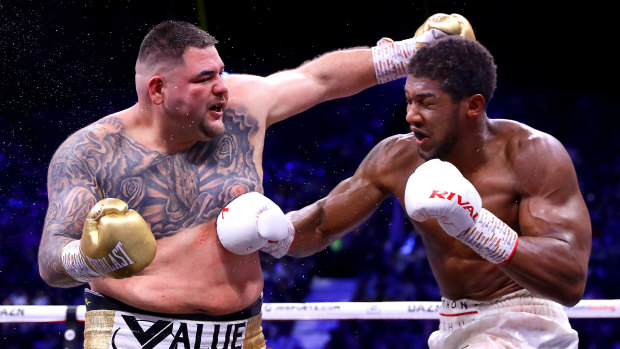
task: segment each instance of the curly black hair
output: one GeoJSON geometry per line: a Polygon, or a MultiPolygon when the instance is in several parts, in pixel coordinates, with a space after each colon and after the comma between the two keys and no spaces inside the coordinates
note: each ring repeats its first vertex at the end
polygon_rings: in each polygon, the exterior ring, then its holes
{"type": "Polygon", "coordinates": [[[485,98],[487,106],[493,96],[496,86],[496,65],[493,57],[483,45],[476,41],[458,36],[451,35],[430,42],[421,47],[413,56],[408,65],[408,74],[418,77],[423,77],[441,81],[441,86],[443,90],[451,95],[453,101],[458,101],[475,94],[480,94],[485,98]]]}

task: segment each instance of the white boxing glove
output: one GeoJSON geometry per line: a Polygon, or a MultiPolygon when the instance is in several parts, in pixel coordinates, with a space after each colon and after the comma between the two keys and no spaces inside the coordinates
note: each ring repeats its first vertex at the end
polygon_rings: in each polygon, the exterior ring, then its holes
{"type": "Polygon", "coordinates": [[[287,252],[294,238],[294,228],[289,220],[275,203],[258,192],[249,192],[238,197],[231,201],[219,214],[216,223],[218,236],[223,246],[228,250],[239,255],[246,255],[261,249],[277,258],[284,256],[287,252]]]}
{"type": "Polygon", "coordinates": [[[459,170],[452,164],[438,159],[433,159],[419,166],[413,174],[409,177],[405,192],[405,206],[409,217],[417,221],[423,221],[429,218],[435,218],[443,229],[452,236],[456,236],[474,225],[477,217],[482,207],[481,196],[469,181],[463,177],[459,170]]]}
{"type": "Polygon", "coordinates": [[[496,264],[506,263],[515,254],[518,241],[518,234],[502,221],[487,210],[482,208],[481,197],[475,188],[460,172],[453,164],[436,159],[433,159],[419,166],[408,180],[404,197],[406,211],[410,218],[420,222],[430,218],[435,218],[440,226],[450,235],[458,239],[474,250],[482,257],[496,264]]]}

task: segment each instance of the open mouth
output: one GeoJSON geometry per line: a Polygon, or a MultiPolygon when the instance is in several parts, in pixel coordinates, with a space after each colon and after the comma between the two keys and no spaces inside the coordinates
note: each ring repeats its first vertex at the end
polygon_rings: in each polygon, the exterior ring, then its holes
{"type": "Polygon", "coordinates": [[[220,111],[221,113],[225,104],[223,103],[219,103],[210,107],[209,110],[220,113],[220,111]]]}
{"type": "Polygon", "coordinates": [[[428,138],[428,136],[422,133],[415,131],[413,133],[416,139],[420,141],[424,141],[423,140],[428,138]]]}
{"type": "Polygon", "coordinates": [[[418,142],[422,142],[427,139],[429,138],[429,133],[422,129],[415,127],[411,126],[410,129],[412,133],[418,142]]]}

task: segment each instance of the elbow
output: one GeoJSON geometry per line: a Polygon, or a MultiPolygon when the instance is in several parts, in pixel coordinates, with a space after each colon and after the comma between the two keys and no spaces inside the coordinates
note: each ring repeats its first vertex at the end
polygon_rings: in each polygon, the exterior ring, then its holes
{"type": "Polygon", "coordinates": [[[557,274],[552,278],[544,279],[544,282],[541,278],[537,283],[537,287],[530,283],[531,288],[528,289],[542,298],[548,299],[566,307],[572,307],[581,301],[584,296],[587,278],[587,272],[574,269],[570,269],[572,271],[561,274],[562,275],[557,274]]]}
{"type": "Polygon", "coordinates": [[[50,286],[54,286],[48,272],[47,273],[45,269],[41,259],[41,251],[39,251],[38,262],[38,270],[40,278],[48,285],[50,286]]]}
{"type": "Polygon", "coordinates": [[[45,273],[39,264],[39,274],[41,278],[48,286],[57,287],[57,286],[53,279],[49,275],[49,273],[45,273]]]}
{"type": "Polygon", "coordinates": [[[557,294],[556,301],[562,305],[568,307],[572,307],[576,305],[580,301],[581,301],[585,292],[586,282],[586,276],[584,272],[584,275],[579,277],[578,280],[573,280],[572,282],[566,283],[564,287],[560,290],[558,290],[557,294]]]}
{"type": "Polygon", "coordinates": [[[573,261],[564,265],[561,272],[557,274],[559,278],[556,280],[560,281],[555,288],[556,296],[554,300],[566,307],[572,307],[581,301],[584,295],[587,282],[588,272],[588,258],[583,258],[580,256],[576,256],[572,258],[566,258],[567,261],[573,261]]]}
{"type": "Polygon", "coordinates": [[[44,260],[44,256],[42,255],[41,250],[39,250],[38,261],[38,269],[40,277],[46,284],[53,287],[57,287],[57,283],[55,279],[52,275],[51,270],[47,267],[43,261],[44,260]]]}
{"type": "Polygon", "coordinates": [[[64,280],[59,278],[52,273],[48,271],[39,264],[39,274],[42,280],[48,285],[52,287],[56,287],[65,288],[72,287],[78,285],[73,282],[72,281],[68,283],[64,280]]]}
{"type": "Polygon", "coordinates": [[[536,292],[540,297],[548,299],[560,304],[565,307],[572,307],[576,305],[582,299],[584,292],[582,288],[575,285],[567,287],[550,292],[536,292]]]}
{"type": "Polygon", "coordinates": [[[584,292],[584,291],[580,286],[579,288],[575,287],[574,288],[573,290],[568,290],[567,292],[563,292],[563,293],[556,301],[562,305],[566,307],[572,307],[576,305],[582,299],[584,292]]]}

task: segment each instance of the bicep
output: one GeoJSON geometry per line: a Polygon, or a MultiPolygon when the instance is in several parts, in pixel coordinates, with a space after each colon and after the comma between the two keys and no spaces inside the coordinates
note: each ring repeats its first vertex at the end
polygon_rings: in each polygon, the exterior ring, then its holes
{"type": "Polygon", "coordinates": [[[324,89],[315,80],[298,70],[286,70],[265,77],[237,74],[227,77],[227,83],[231,96],[229,105],[243,106],[249,114],[265,123],[267,127],[277,122],[304,111],[324,100],[324,89]]]}
{"type": "Polygon", "coordinates": [[[541,159],[535,160],[536,166],[532,167],[527,179],[523,181],[524,193],[520,206],[519,222],[522,235],[527,236],[552,238],[560,241],[576,253],[586,258],[589,254],[591,243],[591,229],[589,213],[580,191],[575,170],[571,160],[564,148],[558,143],[552,142],[551,146],[538,154],[545,154],[545,160],[541,159]]]}
{"type": "Polygon", "coordinates": [[[591,231],[589,214],[579,188],[574,167],[565,149],[555,140],[528,140],[527,145],[521,149],[514,165],[521,189],[519,211],[520,237],[516,252],[510,263],[504,264],[501,268],[507,275],[524,287],[567,306],[573,306],[583,295],[587,278],[587,269],[591,246],[591,231]]]}
{"type": "Polygon", "coordinates": [[[47,181],[48,195],[48,209],[46,215],[44,226],[43,235],[44,240],[53,236],[64,236],[69,238],[80,239],[83,221],[89,210],[97,201],[99,195],[96,189],[95,180],[80,162],[73,160],[57,159],[53,159],[50,165],[47,181]]]}
{"type": "Polygon", "coordinates": [[[296,70],[283,71],[269,76],[265,78],[265,91],[269,93],[269,102],[267,118],[267,126],[283,120],[293,115],[298,114],[327,99],[324,86],[317,80],[297,68],[296,70]]]}
{"type": "Polygon", "coordinates": [[[579,192],[567,193],[561,193],[557,192],[531,196],[523,199],[520,206],[519,222],[522,236],[542,237],[551,238],[560,241],[575,252],[579,251],[585,253],[589,253],[591,240],[591,233],[589,213],[579,192]]]}

